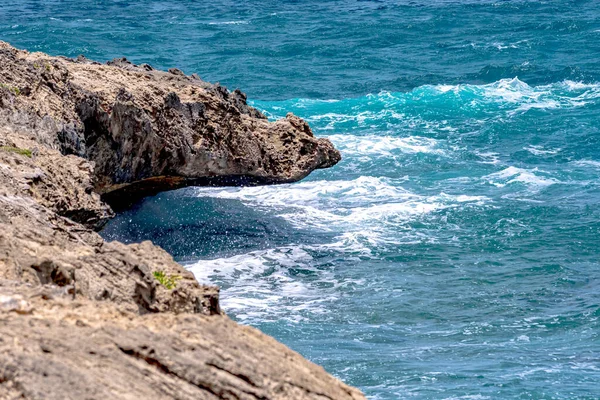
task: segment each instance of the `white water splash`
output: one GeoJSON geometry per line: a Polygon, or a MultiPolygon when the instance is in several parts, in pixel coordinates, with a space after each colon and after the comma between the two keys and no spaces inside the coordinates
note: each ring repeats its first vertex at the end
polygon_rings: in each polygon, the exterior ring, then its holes
{"type": "Polygon", "coordinates": [[[530,145],[529,146],[522,148],[525,150],[529,152],[534,155],[542,156],[547,155],[554,155],[558,153],[562,150],[561,148],[551,149],[547,149],[542,146],[538,146],[530,145]]]}
{"type": "Polygon", "coordinates": [[[510,184],[517,183],[525,184],[525,185],[539,189],[545,187],[562,182],[554,178],[544,176],[545,173],[536,168],[529,170],[510,166],[498,172],[484,176],[483,179],[492,184],[498,187],[503,187],[510,184]]]}
{"type": "Polygon", "coordinates": [[[339,135],[332,135],[328,137],[340,150],[344,154],[362,156],[371,155],[386,156],[391,157],[397,152],[410,154],[421,153],[426,153],[440,155],[446,155],[446,152],[440,148],[440,143],[437,139],[416,136],[402,137],[378,136],[379,135],[367,136],[339,135]]]}

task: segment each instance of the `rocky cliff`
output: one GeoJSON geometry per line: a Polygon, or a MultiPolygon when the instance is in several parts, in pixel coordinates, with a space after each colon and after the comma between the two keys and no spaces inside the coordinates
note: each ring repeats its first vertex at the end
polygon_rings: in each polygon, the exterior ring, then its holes
{"type": "Polygon", "coordinates": [[[250,399],[360,399],[363,395],[257,330],[235,324],[219,308],[218,288],[201,285],[164,251],[148,242],[137,244],[106,243],[96,232],[114,214],[110,205],[124,207],[144,195],[189,185],[228,184],[265,184],[289,182],[303,178],[313,170],[334,165],[341,157],[328,140],[315,138],[306,122],[292,115],[273,123],[247,104],[244,93],[230,91],[174,69],[163,72],[119,58],[104,65],[80,57],[76,60],[17,50],[0,41],[0,399],[106,399],[203,398],[250,399]]]}
{"type": "Polygon", "coordinates": [[[1,117],[12,125],[23,129],[40,144],[58,150],[64,155],[72,154],[93,162],[93,190],[115,204],[149,193],[191,185],[220,184],[264,184],[290,182],[302,179],[314,169],[330,167],[340,160],[339,152],[325,139],[315,138],[307,124],[301,119],[290,114],[283,120],[271,123],[257,110],[247,105],[245,95],[238,90],[231,92],[221,86],[207,83],[195,75],[187,76],[177,69],[171,69],[167,72],[157,71],[148,65],[137,66],[122,58],[103,65],[81,57],[77,59],[55,58],[43,54],[20,51],[0,42],[1,117]]]}

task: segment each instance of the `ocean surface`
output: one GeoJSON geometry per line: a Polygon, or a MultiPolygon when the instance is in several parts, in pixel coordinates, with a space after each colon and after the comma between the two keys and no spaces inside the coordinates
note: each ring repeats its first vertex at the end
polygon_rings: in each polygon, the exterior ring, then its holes
{"type": "Polygon", "coordinates": [[[371,399],[600,399],[600,1],[530,0],[322,1],[60,0],[3,0],[0,5],[0,39],[29,50],[107,60],[120,55],[164,69],[172,66],[247,92],[253,105],[275,120],[290,111],[308,120],[316,135],[330,138],[343,154],[343,161],[332,169],[317,171],[300,183],[269,187],[189,188],[148,198],[110,223],[103,233],[106,238],[134,242],[149,239],[164,247],[203,281],[222,286],[222,307],[237,321],[260,328],[351,385],[359,387],[371,399]]]}

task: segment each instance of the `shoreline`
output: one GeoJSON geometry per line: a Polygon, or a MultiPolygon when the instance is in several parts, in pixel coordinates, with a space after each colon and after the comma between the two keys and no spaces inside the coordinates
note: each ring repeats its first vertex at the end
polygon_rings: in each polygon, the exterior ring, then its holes
{"type": "Polygon", "coordinates": [[[128,203],[147,194],[208,182],[233,183],[270,184],[298,181],[317,168],[330,168],[340,160],[340,154],[327,139],[317,139],[304,121],[290,113],[284,120],[270,122],[259,112],[246,104],[246,96],[238,90],[232,92],[171,68],[168,72],[157,71],[145,64],[137,66],[123,58],[100,64],[81,57],[71,59],[18,50],[0,41],[0,186],[0,338],[0,351],[7,356],[0,358],[0,397],[51,398],[130,398],[137,395],[146,398],[311,398],[360,399],[364,396],[258,330],[234,323],[220,309],[217,287],[202,285],[166,252],[148,242],[127,245],[117,242],[105,242],[96,232],[115,214],[105,199],[116,205],[128,203]]]}

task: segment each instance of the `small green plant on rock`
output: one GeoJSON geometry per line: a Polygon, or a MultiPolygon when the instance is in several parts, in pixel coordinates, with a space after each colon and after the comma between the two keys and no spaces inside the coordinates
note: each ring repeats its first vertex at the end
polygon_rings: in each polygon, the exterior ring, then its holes
{"type": "Polygon", "coordinates": [[[3,151],[10,152],[26,156],[30,158],[32,157],[32,151],[28,149],[24,149],[16,147],[8,146],[0,146],[0,150],[3,151]]]}
{"type": "Polygon", "coordinates": [[[177,287],[177,283],[182,277],[178,275],[168,275],[163,271],[155,271],[154,270],[153,275],[157,281],[167,289],[171,290],[177,287]]]}
{"type": "Polygon", "coordinates": [[[18,87],[12,86],[9,85],[4,83],[0,83],[0,87],[3,88],[7,89],[11,92],[17,96],[20,95],[20,90],[18,87]]]}

